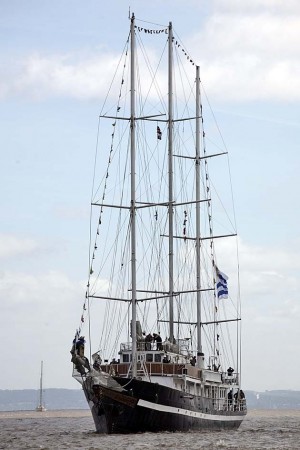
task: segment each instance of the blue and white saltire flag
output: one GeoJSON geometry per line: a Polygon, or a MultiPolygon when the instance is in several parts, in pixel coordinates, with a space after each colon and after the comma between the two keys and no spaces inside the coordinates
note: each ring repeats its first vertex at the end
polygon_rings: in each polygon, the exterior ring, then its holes
{"type": "Polygon", "coordinates": [[[228,276],[223,273],[217,268],[216,269],[216,278],[217,276],[216,283],[216,287],[217,295],[218,299],[227,299],[228,297],[228,288],[227,284],[228,276]]]}

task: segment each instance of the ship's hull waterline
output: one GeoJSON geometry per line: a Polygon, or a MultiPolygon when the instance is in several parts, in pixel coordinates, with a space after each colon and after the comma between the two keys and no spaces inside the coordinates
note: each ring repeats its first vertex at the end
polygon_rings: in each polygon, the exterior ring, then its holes
{"type": "Polygon", "coordinates": [[[97,432],[110,434],[119,433],[154,432],[168,431],[170,432],[195,430],[235,430],[240,426],[246,414],[246,411],[222,411],[213,409],[211,399],[190,395],[175,389],[155,383],[147,382],[135,379],[114,378],[126,388],[122,393],[100,385],[96,396],[91,392],[86,383],[83,384],[84,391],[91,409],[97,432]]]}

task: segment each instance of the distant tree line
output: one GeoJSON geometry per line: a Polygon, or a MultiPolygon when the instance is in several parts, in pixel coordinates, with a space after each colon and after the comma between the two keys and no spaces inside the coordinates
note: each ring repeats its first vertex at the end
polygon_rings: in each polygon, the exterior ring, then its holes
{"type": "MultiPolygon", "coordinates": [[[[271,391],[260,392],[250,391],[245,391],[248,409],[300,409],[300,391],[280,390],[275,390],[271,391]]],[[[81,409],[89,409],[82,389],[44,389],[44,399],[47,410],[81,409]]],[[[39,390],[0,390],[0,411],[30,410],[34,410],[37,406],[39,395],[39,390]]]]}

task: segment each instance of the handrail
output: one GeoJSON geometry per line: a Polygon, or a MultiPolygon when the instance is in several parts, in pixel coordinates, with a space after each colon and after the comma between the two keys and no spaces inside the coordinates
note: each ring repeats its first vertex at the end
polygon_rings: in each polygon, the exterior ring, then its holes
{"type": "Polygon", "coordinates": [[[241,399],[234,399],[214,398],[213,401],[213,406],[215,410],[222,411],[246,411],[247,409],[246,399],[245,398],[241,399]]]}
{"type": "MultiPolygon", "coordinates": [[[[144,362],[137,362],[137,368],[138,370],[142,368],[142,363],[146,368],[149,376],[163,376],[170,375],[168,376],[180,375],[184,374],[185,364],[172,363],[150,362],[142,361],[144,362]]],[[[128,373],[128,369],[131,363],[120,363],[116,364],[101,365],[100,367],[103,372],[114,374],[118,376],[126,376],[128,373]]],[[[198,369],[191,366],[191,369],[195,372],[193,376],[198,376],[198,369]]]]}

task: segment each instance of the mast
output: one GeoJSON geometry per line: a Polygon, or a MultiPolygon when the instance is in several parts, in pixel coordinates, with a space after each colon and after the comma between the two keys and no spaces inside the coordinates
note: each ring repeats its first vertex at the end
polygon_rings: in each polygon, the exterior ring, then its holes
{"type": "Polygon", "coordinates": [[[196,188],[196,266],[197,288],[197,354],[199,357],[202,352],[201,325],[201,281],[200,258],[200,247],[201,243],[200,238],[200,116],[201,112],[200,101],[200,67],[196,65],[196,149],[195,166],[196,188]]]}
{"type": "Polygon", "coordinates": [[[42,412],[46,410],[45,409],[43,403],[43,361],[41,361],[41,368],[40,381],[39,398],[39,402],[37,406],[36,411],[42,412]]]}
{"type": "Polygon", "coordinates": [[[168,171],[169,193],[168,205],[169,219],[169,327],[170,341],[174,343],[174,323],[173,306],[174,284],[173,271],[174,273],[173,264],[173,192],[173,39],[172,22],[169,22],[169,31],[168,54],[168,171]]]}
{"type": "Polygon", "coordinates": [[[41,369],[40,384],[40,406],[43,406],[42,400],[43,384],[43,361],[41,361],[41,369]]]}
{"type": "Polygon", "coordinates": [[[131,229],[131,271],[132,293],[132,318],[131,325],[132,347],[132,376],[136,378],[137,372],[137,364],[136,357],[137,345],[136,322],[136,214],[135,205],[136,201],[135,186],[135,17],[132,13],[130,35],[131,33],[131,93],[130,100],[131,104],[130,108],[131,112],[130,119],[130,125],[131,133],[130,137],[131,141],[131,203],[130,207],[131,229]]]}

